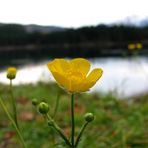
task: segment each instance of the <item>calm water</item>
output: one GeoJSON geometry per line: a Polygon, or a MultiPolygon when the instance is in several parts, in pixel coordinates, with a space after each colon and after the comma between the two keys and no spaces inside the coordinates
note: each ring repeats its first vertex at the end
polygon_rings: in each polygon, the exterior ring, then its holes
{"type": "MultiPolygon", "coordinates": [[[[104,73],[102,77],[98,83],[90,90],[93,91],[97,91],[106,92],[111,91],[117,94],[118,95],[122,95],[127,96],[139,94],[148,91],[148,58],[146,57],[139,57],[135,58],[100,58],[90,59],[92,63],[92,68],[99,67],[101,67],[104,71],[104,73]]],[[[28,64],[19,68],[16,79],[14,80],[14,84],[35,83],[38,81],[42,81],[47,82],[54,81],[51,75],[48,70],[46,65],[48,61],[44,61],[38,64],[28,64]]],[[[4,83],[8,83],[9,82],[6,78],[6,73],[5,71],[0,73],[0,82],[4,83]]]]}

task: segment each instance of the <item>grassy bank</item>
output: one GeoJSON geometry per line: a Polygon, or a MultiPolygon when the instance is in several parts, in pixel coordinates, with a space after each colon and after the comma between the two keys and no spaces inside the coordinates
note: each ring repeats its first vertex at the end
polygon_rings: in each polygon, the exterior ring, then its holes
{"type": "MultiPolygon", "coordinates": [[[[133,99],[127,100],[115,98],[112,94],[103,94],[99,93],[91,94],[89,93],[77,94],[75,98],[75,106],[76,134],[78,133],[81,127],[84,122],[83,115],[87,112],[91,112],[95,114],[95,120],[89,124],[81,140],[80,144],[78,148],[148,148],[148,103],[147,105],[148,95],[141,96],[137,99],[133,99]]],[[[47,84],[39,83],[36,85],[31,84],[29,85],[22,85],[14,87],[14,91],[15,97],[17,101],[18,117],[21,129],[23,133],[24,138],[28,147],[35,148],[52,148],[56,147],[63,148],[59,145],[63,142],[59,137],[53,129],[49,128],[43,117],[38,112],[31,102],[34,97],[40,101],[44,100],[49,103],[50,107],[50,115],[52,116],[54,113],[54,108],[56,104],[56,98],[58,93],[60,95],[60,99],[58,111],[55,118],[56,121],[63,130],[67,136],[70,136],[71,119],[70,116],[70,96],[63,91],[55,84],[47,84]]],[[[16,137],[17,137],[13,127],[9,121],[2,108],[0,106],[0,148],[20,148],[19,143],[16,137]]],[[[0,87],[0,94],[10,111],[9,104],[11,102],[9,92],[9,87],[1,84],[0,87]]]]}

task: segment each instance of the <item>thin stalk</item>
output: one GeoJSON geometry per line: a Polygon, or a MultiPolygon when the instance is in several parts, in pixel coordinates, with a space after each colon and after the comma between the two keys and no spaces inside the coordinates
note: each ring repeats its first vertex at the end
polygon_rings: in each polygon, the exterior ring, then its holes
{"type": "Polygon", "coordinates": [[[72,94],[71,97],[71,122],[72,126],[71,135],[71,140],[72,148],[75,148],[74,141],[75,129],[75,125],[74,112],[74,94],[72,94]]]}
{"type": "Polygon", "coordinates": [[[17,118],[16,104],[16,100],[14,98],[12,84],[12,80],[10,80],[10,91],[12,104],[13,112],[13,117],[16,125],[19,129],[17,118]]]}
{"type": "Polygon", "coordinates": [[[57,95],[55,109],[54,107],[53,119],[54,119],[57,113],[58,107],[59,107],[59,103],[60,93],[57,94],[57,95]]]}
{"type": "Polygon", "coordinates": [[[76,148],[78,145],[82,135],[85,129],[89,122],[86,122],[82,127],[78,136],[76,140],[75,147],[76,148]]]}
{"type": "Polygon", "coordinates": [[[2,107],[9,119],[12,123],[19,137],[21,143],[23,147],[24,148],[26,148],[26,146],[23,138],[16,124],[8,111],[6,107],[1,98],[0,99],[0,103],[2,107]]]}
{"type": "Polygon", "coordinates": [[[58,132],[61,137],[70,148],[71,146],[71,144],[67,138],[64,134],[61,129],[54,121],[48,114],[46,115],[49,122],[51,122],[51,126],[58,132]]]}

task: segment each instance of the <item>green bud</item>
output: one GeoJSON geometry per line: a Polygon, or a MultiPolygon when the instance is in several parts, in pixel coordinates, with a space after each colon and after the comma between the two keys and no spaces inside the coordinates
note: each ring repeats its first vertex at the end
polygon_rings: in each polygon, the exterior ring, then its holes
{"type": "Polygon", "coordinates": [[[32,101],[32,105],[37,106],[39,103],[40,102],[36,99],[33,99],[32,101]]]}
{"type": "Polygon", "coordinates": [[[47,103],[43,102],[42,102],[38,105],[38,109],[41,114],[47,114],[49,110],[49,105],[47,103]]]}
{"type": "Polygon", "coordinates": [[[94,120],[94,115],[91,113],[86,113],[84,116],[85,120],[88,122],[90,122],[94,120]]]}

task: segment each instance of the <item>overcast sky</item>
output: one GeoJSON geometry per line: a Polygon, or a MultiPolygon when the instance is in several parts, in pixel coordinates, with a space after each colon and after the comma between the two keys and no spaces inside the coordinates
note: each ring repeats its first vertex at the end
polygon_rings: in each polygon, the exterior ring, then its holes
{"type": "Polygon", "coordinates": [[[119,21],[131,16],[140,19],[147,17],[148,17],[148,0],[0,0],[0,22],[3,23],[13,23],[30,24],[49,25],[53,25],[65,27],[80,27],[86,25],[96,25],[100,23],[111,23],[117,21],[119,21]]]}

